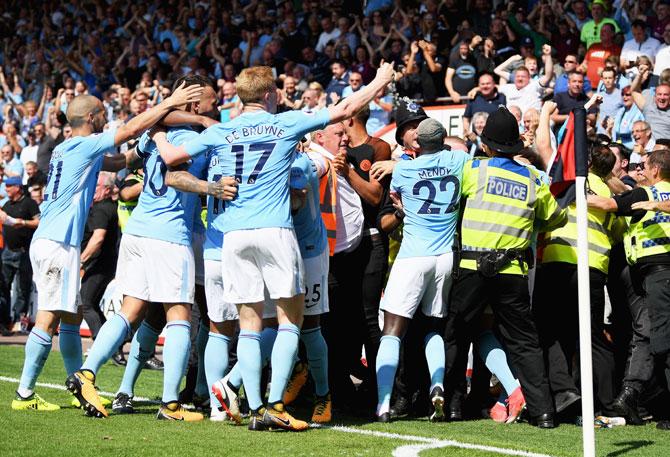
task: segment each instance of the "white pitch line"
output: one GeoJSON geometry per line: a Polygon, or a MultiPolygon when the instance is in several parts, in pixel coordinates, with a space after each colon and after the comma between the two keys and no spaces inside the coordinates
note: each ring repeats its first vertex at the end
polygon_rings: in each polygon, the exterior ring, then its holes
{"type": "MultiPolygon", "coordinates": [[[[63,391],[67,391],[67,388],[63,385],[56,384],[50,383],[37,382],[35,386],[49,388],[63,391]]],[[[160,401],[155,400],[144,397],[138,397],[136,396],[132,398],[135,401],[148,403],[153,404],[159,404],[160,401]]],[[[20,379],[3,376],[0,376],[0,381],[5,382],[15,383],[19,383],[20,379]]],[[[116,393],[100,391],[98,393],[103,396],[115,397],[116,393]]]]}
{"type": "Polygon", "coordinates": [[[430,443],[409,445],[402,446],[395,449],[392,454],[395,457],[418,457],[419,453],[424,450],[451,447],[466,449],[483,451],[493,453],[516,456],[529,457],[552,457],[547,455],[527,451],[494,447],[490,446],[465,443],[449,440],[431,442],[430,443]]]}
{"type": "MultiPolygon", "coordinates": [[[[418,457],[419,453],[424,450],[448,447],[455,447],[465,449],[477,450],[506,455],[525,457],[553,457],[549,455],[520,450],[502,448],[490,446],[467,443],[451,440],[442,440],[422,436],[401,434],[354,428],[345,426],[327,426],[311,424],[312,427],[326,429],[340,432],[371,436],[383,438],[422,443],[424,444],[415,444],[405,445],[395,448],[391,454],[395,457],[418,457]]],[[[49,383],[37,382],[36,386],[54,389],[56,390],[67,391],[64,385],[49,383]]],[[[0,382],[19,383],[20,379],[4,376],[0,376],[0,382]]],[[[135,401],[157,404],[161,402],[144,397],[134,397],[135,401]]],[[[100,394],[104,396],[115,396],[115,393],[101,391],[100,394]]]]}
{"type": "Polygon", "coordinates": [[[502,448],[491,446],[474,444],[461,442],[453,440],[441,440],[434,438],[412,435],[407,435],[385,432],[341,426],[322,426],[321,428],[329,429],[342,432],[373,436],[377,437],[424,443],[424,444],[407,445],[396,448],[393,452],[393,457],[415,457],[423,450],[436,448],[451,447],[455,447],[464,449],[479,450],[494,453],[524,457],[553,457],[549,455],[520,450],[502,448]]]}

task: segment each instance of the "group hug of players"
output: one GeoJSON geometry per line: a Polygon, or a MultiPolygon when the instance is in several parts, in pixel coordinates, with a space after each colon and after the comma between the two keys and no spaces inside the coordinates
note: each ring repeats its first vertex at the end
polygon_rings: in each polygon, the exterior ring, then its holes
{"type": "MultiPolygon", "coordinates": [[[[332,417],[328,378],[327,347],[319,328],[319,315],[328,312],[327,293],[318,294],[316,306],[306,306],[304,292],[328,284],[328,234],[321,215],[319,190],[324,179],[333,179],[331,156],[301,150],[300,141],[311,132],[329,133],[327,128],[357,114],[393,79],[392,65],[382,64],[373,82],[337,104],[315,113],[291,112],[276,114],[277,90],[269,67],[246,68],[237,79],[237,90],[244,107],[241,115],[223,125],[212,119],[217,99],[213,86],[197,75],[180,78],[171,97],[119,127],[105,130],[105,109],[98,98],[83,95],[74,99],[66,111],[74,136],[54,149],[40,222],[30,250],[38,296],[38,315],[26,345],[24,366],[13,409],[58,410],[34,392],[34,386],[51,348],[52,335],[59,328],[60,348],[68,375],[66,386],[89,416],[109,416],[95,386],[96,373],[136,327],[125,375],[114,405],[121,411],[132,411],[133,387],[145,360],[150,356],[165,322],[164,385],[158,419],[202,421],[203,414],[185,409],[177,400],[190,349],[190,314],[197,284],[204,285],[210,328],[202,363],[211,393],[211,419],[241,421],[237,393],[243,384],[250,411],[249,430],[283,429],[297,431],[309,428],[308,423],[294,418],[285,409],[285,389],[296,364],[299,340],[305,344],[310,364],[316,398],[312,422],[327,423],[332,417]],[[135,168],[141,163],[144,169],[144,188],[123,233],[116,276],[124,297],[121,310],[103,325],[83,365],[79,327],[79,248],[99,172],[135,168]],[[268,399],[261,396],[261,372],[267,363],[272,366],[268,399]],[[237,362],[227,375],[229,343],[237,333],[237,362]],[[124,154],[115,154],[116,147],[139,136],[138,147],[124,154]],[[199,193],[208,195],[206,228],[201,222],[199,193]],[[202,253],[194,255],[194,246],[202,243],[202,253]]],[[[488,160],[472,160],[466,152],[444,146],[446,132],[439,122],[425,118],[414,131],[417,158],[396,163],[390,189],[397,216],[404,224],[403,240],[382,300],[384,327],[377,359],[378,421],[390,421],[390,402],[402,338],[418,307],[432,323],[424,339],[430,379],[431,420],[445,418],[445,366],[458,366],[457,360],[472,340],[506,392],[491,414],[501,422],[515,422],[526,408],[531,423],[544,428],[554,427],[555,402],[549,387],[543,354],[530,308],[527,271],[534,265],[531,245],[537,232],[554,232],[573,223],[570,209],[560,209],[540,172],[513,159],[523,148],[514,116],[503,108],[489,117],[482,136],[488,160]],[[483,314],[489,305],[495,316],[495,334],[483,324],[483,314]],[[455,235],[460,226],[460,249],[455,257],[455,235]]]]}

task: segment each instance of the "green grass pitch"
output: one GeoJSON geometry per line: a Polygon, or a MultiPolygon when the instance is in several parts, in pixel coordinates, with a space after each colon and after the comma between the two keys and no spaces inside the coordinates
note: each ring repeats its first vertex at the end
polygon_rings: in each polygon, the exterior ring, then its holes
{"type": "MultiPolygon", "coordinates": [[[[275,432],[251,432],[227,423],[176,423],[155,420],[156,404],[136,404],[139,411],[131,416],[112,416],[104,420],[85,417],[82,411],[69,407],[71,398],[66,391],[38,386],[37,391],[44,398],[65,408],[56,412],[12,411],[10,407],[16,384],[8,379],[20,377],[23,358],[23,347],[2,345],[0,350],[0,412],[0,453],[3,457],[18,456],[182,456],[371,456],[426,457],[442,455],[470,457],[503,455],[504,450],[512,451],[511,455],[524,455],[581,456],[581,428],[565,425],[553,430],[542,431],[525,424],[502,425],[489,421],[432,424],[425,420],[396,421],[390,424],[363,423],[359,420],[347,417],[335,417],[334,424],[344,428],[314,429],[299,434],[275,432]],[[485,446],[496,448],[483,450],[485,446]]],[[[613,457],[670,456],[670,433],[658,431],[651,424],[646,426],[596,430],[597,455],[613,457]]],[[[144,371],[138,381],[136,395],[156,400],[161,394],[162,372],[144,371]]],[[[60,354],[54,351],[50,357],[39,381],[63,386],[65,375],[60,354]]],[[[101,391],[114,392],[119,386],[123,370],[108,363],[97,376],[101,391]]],[[[306,419],[310,411],[298,410],[295,416],[306,419]]]]}

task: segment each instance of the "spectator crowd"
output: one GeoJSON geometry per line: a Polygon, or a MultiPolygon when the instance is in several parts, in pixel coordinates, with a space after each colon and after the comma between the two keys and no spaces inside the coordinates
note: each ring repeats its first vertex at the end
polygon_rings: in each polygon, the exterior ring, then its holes
{"type": "MultiPolygon", "coordinates": [[[[54,173],[49,162],[54,148],[73,134],[65,113],[72,100],[85,93],[102,99],[110,126],[124,123],[170,96],[174,81],[187,73],[211,78],[216,84],[220,122],[226,122],[240,114],[242,105],[236,91],[235,78],[244,68],[261,65],[270,67],[279,89],[278,111],[300,110],[311,113],[336,103],[371,83],[381,62],[394,63],[395,81],[375,95],[362,131],[354,123],[345,129],[353,150],[370,142],[368,138],[395,121],[398,129],[389,153],[375,142],[372,153],[354,164],[358,171],[385,184],[384,196],[361,193],[363,234],[369,238],[356,269],[346,271],[352,258],[331,265],[331,273],[346,285],[357,280],[356,287],[340,294],[362,303],[361,333],[356,350],[364,344],[372,372],[381,334],[376,319],[388,266],[389,240],[377,220],[394,212],[383,176],[389,174],[394,159],[413,154],[411,134],[425,114],[419,105],[465,105],[462,131],[451,141],[475,157],[484,156],[482,136],[487,119],[504,104],[514,117],[532,164],[547,172],[564,134],[571,110],[586,106],[589,138],[612,151],[613,163],[604,175],[619,178],[624,190],[648,184],[644,169],[650,153],[670,146],[670,2],[666,0],[535,0],[511,2],[492,0],[324,0],[320,1],[252,0],[168,0],[164,1],[90,0],[5,0],[0,18],[0,178],[0,220],[5,225],[0,298],[0,328],[6,333],[27,328],[32,274],[28,254],[31,235],[39,222],[39,208],[48,177],[54,173]]],[[[595,370],[611,383],[597,385],[599,411],[624,414],[631,422],[656,415],[655,400],[666,394],[663,376],[638,379],[627,364],[628,349],[643,347],[639,316],[627,311],[631,294],[615,279],[607,285],[611,311],[597,328],[607,338],[608,365],[595,370]]],[[[364,406],[376,403],[374,375],[361,366],[353,368],[342,350],[330,362],[341,373],[332,382],[334,396],[342,398],[351,389],[349,373],[367,379],[360,390],[364,406]]],[[[401,366],[415,362],[402,359],[390,416],[424,412],[428,404],[401,366]]],[[[127,193],[141,181],[141,169],[132,174],[102,178],[96,201],[116,202],[119,189],[127,193]]],[[[447,413],[453,420],[482,409],[484,393],[463,407],[455,394],[447,413]]],[[[114,210],[105,209],[105,217],[95,213],[86,242],[92,239],[98,224],[110,233],[114,210]]],[[[575,385],[557,388],[556,407],[574,404],[575,385]]],[[[122,223],[131,198],[122,196],[117,219],[122,223]]],[[[345,325],[350,316],[334,312],[331,325],[345,325]]],[[[113,263],[106,260],[99,265],[113,271],[113,263]]],[[[475,362],[475,369],[487,370],[481,362],[475,362]]],[[[105,245],[112,251],[117,237],[105,245]]],[[[130,143],[120,147],[121,152],[134,146],[130,143]]]]}

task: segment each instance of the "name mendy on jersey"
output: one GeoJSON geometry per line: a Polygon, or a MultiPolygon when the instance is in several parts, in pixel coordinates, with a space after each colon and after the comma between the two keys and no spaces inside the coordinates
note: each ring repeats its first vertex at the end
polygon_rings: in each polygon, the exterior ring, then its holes
{"type": "Polygon", "coordinates": [[[446,176],[450,175],[450,169],[445,167],[432,167],[434,168],[429,168],[417,171],[419,178],[424,179],[442,176],[446,176]]]}
{"type": "Polygon", "coordinates": [[[226,135],[225,140],[231,144],[237,140],[239,140],[243,137],[266,135],[272,135],[280,139],[284,134],[284,129],[273,125],[257,125],[259,126],[245,127],[238,130],[237,129],[233,130],[230,134],[226,135]]]}

